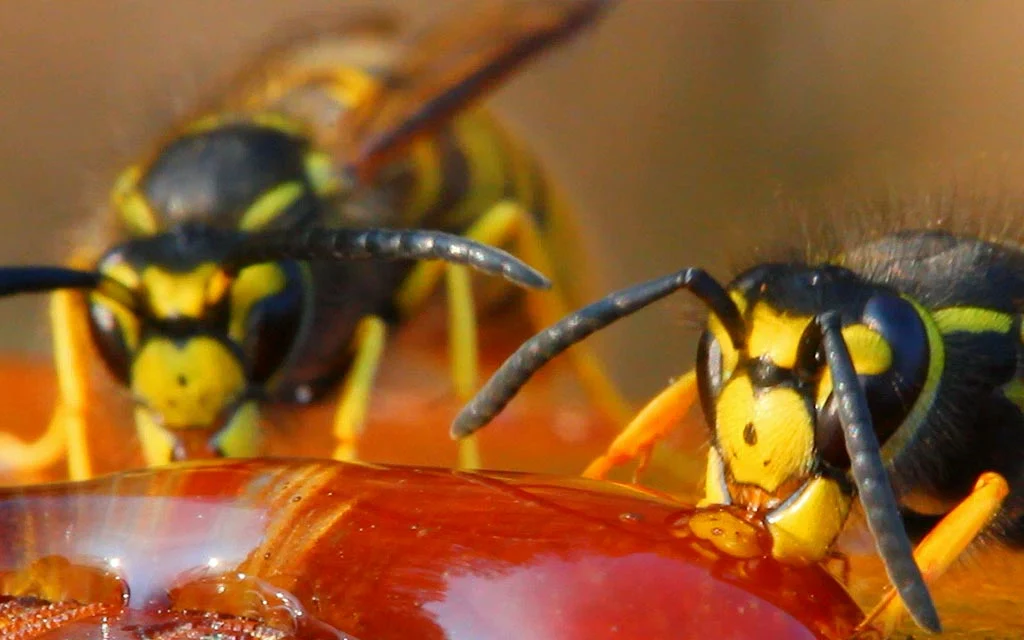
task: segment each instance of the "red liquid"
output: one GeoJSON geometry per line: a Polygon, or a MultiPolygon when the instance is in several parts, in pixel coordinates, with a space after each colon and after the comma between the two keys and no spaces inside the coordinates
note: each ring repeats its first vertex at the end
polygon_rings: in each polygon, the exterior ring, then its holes
{"type": "MultiPolygon", "coordinates": [[[[31,584],[16,594],[103,604],[110,621],[107,638],[138,638],[131,625],[212,620],[183,610],[211,611],[279,635],[248,636],[224,627],[222,637],[353,637],[369,640],[424,638],[528,638],[536,640],[618,638],[845,638],[863,615],[845,592],[821,568],[784,566],[768,558],[764,533],[726,513],[723,527],[689,525],[713,512],[696,512],[639,490],[602,483],[515,474],[489,475],[409,468],[383,468],[320,462],[241,461],[127,473],[80,484],[7,489],[0,493],[0,563],[4,585],[31,584]],[[753,533],[735,557],[721,549],[731,538],[729,522],[753,533]]],[[[67,626],[25,638],[97,638],[102,615],[86,616],[67,626]]]]}

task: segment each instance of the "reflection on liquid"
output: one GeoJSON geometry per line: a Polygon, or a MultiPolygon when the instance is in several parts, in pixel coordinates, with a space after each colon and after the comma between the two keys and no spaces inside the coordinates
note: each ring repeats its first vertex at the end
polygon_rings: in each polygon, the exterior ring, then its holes
{"type": "Polygon", "coordinates": [[[55,556],[67,558],[78,564],[102,568],[122,578],[130,587],[129,607],[136,608],[166,605],[166,588],[182,573],[204,566],[211,571],[237,566],[260,541],[265,527],[266,510],[186,497],[152,496],[82,495],[72,502],[61,496],[42,496],[5,502],[0,508],[0,518],[6,531],[9,521],[18,519],[18,526],[33,533],[13,541],[13,548],[0,552],[0,571],[16,569],[6,555],[13,551],[11,558],[55,556]]]}
{"type": "MultiPolygon", "coordinates": [[[[781,566],[756,550],[769,548],[761,530],[728,513],[715,517],[718,523],[738,522],[735,531],[754,531],[740,556],[689,527],[692,511],[640,491],[598,483],[509,474],[491,475],[408,468],[386,468],[319,462],[224,461],[123,474],[76,485],[53,485],[0,491],[0,547],[0,582],[6,594],[121,607],[121,630],[143,620],[181,620],[199,610],[257,622],[282,637],[309,638],[416,638],[570,638],[749,637],[752,632],[795,638],[844,638],[862,615],[843,590],[819,569],[781,566]]],[[[119,638],[116,623],[106,637],[119,638]]]]}
{"type": "Polygon", "coordinates": [[[538,557],[536,562],[496,575],[465,574],[448,578],[443,600],[424,607],[443,622],[451,638],[499,638],[510,629],[516,629],[522,638],[583,638],[617,634],[624,637],[673,638],[686,633],[685,628],[697,628],[713,637],[814,638],[812,632],[799,629],[799,623],[782,610],[751,604],[751,594],[740,586],[709,582],[704,568],[682,562],[669,564],[656,554],[639,553],[617,558],[586,556],[569,560],[552,557],[538,557]],[[586,619],[590,633],[585,636],[577,621],[586,619]],[[544,616],[530,615],[535,611],[548,611],[544,616]],[[629,581],[621,581],[619,576],[630,576],[629,581]]]}

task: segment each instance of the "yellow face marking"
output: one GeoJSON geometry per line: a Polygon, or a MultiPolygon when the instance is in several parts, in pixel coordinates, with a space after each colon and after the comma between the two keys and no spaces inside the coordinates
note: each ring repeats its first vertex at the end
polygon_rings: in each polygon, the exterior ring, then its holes
{"type": "Polygon", "coordinates": [[[147,341],[140,349],[131,369],[132,391],[141,404],[156,414],[158,423],[166,429],[210,428],[223,416],[223,412],[242,394],[246,387],[246,379],[240,362],[219,342],[207,337],[196,337],[179,345],[165,338],[158,338],[147,341]]]}
{"type": "MultiPolygon", "coordinates": [[[[888,370],[892,364],[892,351],[890,346],[881,335],[865,325],[857,324],[842,328],[842,334],[849,351],[854,368],[859,375],[878,375],[888,370]]],[[[832,392],[833,388],[830,369],[825,368],[819,383],[816,401],[817,406],[822,406],[832,392]]]]}
{"type": "Polygon", "coordinates": [[[306,176],[315,193],[322,197],[329,197],[340,193],[345,187],[339,175],[331,158],[328,154],[318,151],[310,151],[305,154],[304,161],[306,176]]]}
{"type": "Polygon", "coordinates": [[[160,425],[152,412],[148,408],[138,407],[135,411],[135,419],[136,429],[145,461],[148,466],[157,466],[166,464],[172,461],[173,453],[176,442],[174,436],[160,425]]]}
{"type": "Polygon", "coordinates": [[[231,306],[228,336],[237,343],[243,342],[246,336],[248,318],[253,306],[262,300],[283,290],[286,284],[285,274],[278,265],[271,263],[265,263],[251,266],[241,270],[231,288],[231,306]]]}
{"type": "Polygon", "coordinates": [[[142,282],[146,292],[149,306],[156,317],[162,319],[169,319],[185,317],[192,318],[200,318],[206,309],[211,280],[221,271],[214,263],[205,263],[186,273],[174,273],[157,266],[146,267],[142,275],[142,282]]]}
{"type": "Polygon", "coordinates": [[[736,376],[725,385],[716,405],[716,431],[718,448],[724,463],[736,482],[758,486],[771,494],[788,480],[805,476],[809,473],[813,460],[814,426],[803,398],[792,388],[777,388],[760,390],[756,397],[749,379],[744,373],[736,376]]]}
{"type": "MultiPolygon", "coordinates": [[[[735,482],[759,487],[770,494],[777,492],[788,482],[799,481],[809,473],[814,459],[814,419],[803,397],[794,389],[783,387],[758,390],[757,395],[746,373],[732,377],[738,357],[719,321],[713,317],[709,320],[709,328],[717,338],[722,349],[724,387],[716,403],[716,433],[721,463],[735,482]]],[[[780,312],[763,303],[756,303],[748,318],[749,330],[747,352],[750,358],[766,358],[779,367],[792,368],[796,365],[799,342],[812,318],[808,316],[795,316],[780,312]]],[[[858,324],[844,327],[842,332],[856,370],[861,375],[879,375],[892,366],[892,349],[880,334],[865,325],[858,324]]],[[[815,400],[820,407],[832,392],[831,375],[826,368],[819,383],[815,400]]],[[[722,492],[713,485],[709,461],[708,491],[722,492]]]]}
{"type": "Polygon", "coordinates": [[[980,333],[995,333],[1006,334],[1011,330],[1013,321],[1012,315],[988,309],[972,307],[953,307],[935,311],[931,314],[940,333],[944,335],[957,332],[980,333]]]}
{"type": "Polygon", "coordinates": [[[258,402],[250,401],[241,405],[237,410],[226,427],[215,437],[215,443],[225,457],[255,457],[262,453],[263,432],[260,423],[260,416],[258,402]]]}
{"type": "Polygon", "coordinates": [[[234,280],[223,271],[217,270],[208,281],[205,296],[207,306],[211,306],[221,301],[228,291],[233,281],[234,280]]]}
{"type": "Polygon", "coordinates": [[[118,261],[116,262],[109,262],[102,265],[101,270],[104,275],[115,280],[124,286],[129,289],[136,289],[140,284],[140,278],[138,273],[128,262],[118,261]]]}
{"type": "MultiPolygon", "coordinates": [[[[263,432],[260,425],[259,407],[257,402],[251,401],[240,405],[227,424],[218,434],[211,434],[210,448],[216,447],[226,457],[256,457],[262,454],[263,432]]],[[[177,439],[173,433],[162,427],[152,412],[145,408],[139,407],[135,413],[137,431],[147,466],[164,465],[172,461],[177,439]]]]}
{"type": "Polygon", "coordinates": [[[730,497],[724,484],[724,469],[722,460],[716,448],[711,447],[708,453],[704,497],[698,504],[699,508],[714,504],[730,504],[730,497]]]}
{"type": "MultiPolygon", "coordinates": [[[[98,293],[94,293],[90,295],[90,300],[99,304],[111,314],[111,318],[116,324],[119,329],[125,345],[129,351],[133,352],[138,348],[141,333],[139,317],[115,299],[98,293]]],[[[101,319],[100,324],[104,323],[106,319],[101,319]]]]}
{"type": "MultiPolygon", "coordinates": [[[[738,362],[738,353],[735,349],[728,334],[725,330],[719,318],[712,313],[708,319],[708,329],[715,338],[721,348],[722,364],[722,380],[729,379],[738,362]]],[[[729,293],[741,315],[746,312],[747,302],[738,292],[733,291],[729,293]]]]}
{"type": "Polygon", "coordinates": [[[158,218],[143,195],[138,191],[138,183],[142,171],[139,166],[133,165],[121,173],[116,180],[110,196],[111,203],[120,219],[130,233],[137,236],[152,235],[159,230],[158,218]]]}
{"type": "Polygon", "coordinates": [[[843,527],[848,516],[852,500],[850,496],[846,495],[835,481],[821,477],[814,477],[794,501],[771,512],[766,519],[773,541],[773,557],[787,561],[812,563],[823,559],[843,527]]]}
{"type": "MultiPolygon", "coordinates": [[[[112,319],[117,325],[128,348],[131,352],[138,348],[140,333],[140,322],[138,316],[120,299],[103,293],[101,288],[88,295],[90,300],[101,305],[110,312],[112,319]]],[[[129,289],[135,289],[140,281],[138,274],[130,265],[124,262],[110,262],[101,266],[102,273],[109,278],[116,281],[129,289]]]]}
{"type": "Polygon", "coordinates": [[[304,184],[298,181],[290,181],[278,185],[264,192],[248,209],[243,215],[238,225],[240,229],[247,231],[253,231],[263,228],[282,214],[302,196],[305,188],[304,184]]]}
{"type": "Polygon", "coordinates": [[[811,320],[810,316],[793,316],[778,311],[763,303],[758,303],[754,306],[749,321],[748,352],[753,355],[766,356],[775,364],[784,368],[794,368],[800,339],[811,320]]]}

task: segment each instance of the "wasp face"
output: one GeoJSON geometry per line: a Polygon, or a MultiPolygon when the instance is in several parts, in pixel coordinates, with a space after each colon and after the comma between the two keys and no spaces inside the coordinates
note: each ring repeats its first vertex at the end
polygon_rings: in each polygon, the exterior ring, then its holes
{"type": "Polygon", "coordinates": [[[168,233],[129,242],[109,252],[100,262],[98,270],[134,292],[137,303],[131,308],[96,291],[89,296],[89,321],[94,341],[108,367],[130,390],[137,405],[136,422],[148,464],[161,464],[173,459],[219,456],[249,456],[259,454],[258,400],[299,339],[307,317],[304,272],[294,263],[256,264],[231,277],[220,268],[218,252],[228,241],[226,235],[208,228],[182,228],[168,233]]]}
{"type": "Polygon", "coordinates": [[[159,150],[148,164],[129,167],[118,179],[110,196],[119,221],[134,238],[107,253],[97,269],[134,292],[136,304],[129,308],[97,291],[89,296],[90,327],[99,351],[112,372],[130,389],[138,406],[136,418],[147,462],[157,465],[173,458],[253,455],[259,451],[257,398],[288,359],[307,318],[306,273],[295,263],[273,263],[250,266],[230,276],[220,268],[228,248],[252,231],[301,228],[319,219],[328,200],[338,195],[340,187],[327,156],[313,148],[299,125],[270,113],[245,116],[217,115],[197,120],[159,150]]]}
{"type": "Polygon", "coordinates": [[[740,276],[728,289],[744,317],[747,342],[739,351],[714,317],[700,340],[697,369],[703,408],[715,438],[707,491],[710,500],[743,504],[753,510],[764,511],[776,538],[776,553],[816,559],[825,553],[846,520],[852,496],[852,485],[847,476],[850,464],[817,318],[826,311],[838,311],[843,319],[842,334],[869,405],[877,438],[884,444],[909,414],[928,374],[929,350],[925,327],[915,307],[905,299],[867,283],[845,269],[829,266],[816,268],[788,265],[765,265],[740,276]]]}

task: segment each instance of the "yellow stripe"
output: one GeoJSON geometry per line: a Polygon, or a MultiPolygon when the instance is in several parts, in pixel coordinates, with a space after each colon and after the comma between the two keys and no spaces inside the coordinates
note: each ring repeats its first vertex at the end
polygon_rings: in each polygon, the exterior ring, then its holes
{"type": "Polygon", "coordinates": [[[121,220],[126,226],[129,232],[134,235],[151,235],[158,231],[159,226],[157,217],[144,197],[138,190],[138,184],[142,171],[139,166],[133,165],[122,172],[116,180],[110,196],[111,202],[121,220]]]}
{"type": "Polygon", "coordinates": [[[402,215],[403,224],[414,226],[427,212],[440,197],[443,185],[442,164],[441,155],[439,147],[433,139],[422,139],[411,146],[408,157],[415,176],[414,185],[402,215]]]}
{"type": "Polygon", "coordinates": [[[513,180],[515,200],[525,209],[532,212],[540,209],[542,193],[537,188],[542,178],[538,174],[538,170],[533,158],[521,144],[496,120],[489,113],[481,112],[481,119],[486,119],[505,152],[507,164],[507,170],[513,180]]]}
{"type": "Polygon", "coordinates": [[[931,314],[940,333],[944,335],[957,332],[978,333],[986,333],[991,332],[1004,334],[1009,332],[1012,326],[1013,318],[1010,314],[978,307],[953,307],[936,311],[931,314]]]}
{"type": "Polygon", "coordinates": [[[1002,387],[1002,390],[1006,398],[1008,399],[1024,412],[1024,383],[1019,379],[1015,378],[1002,387]]]}
{"type": "Polygon", "coordinates": [[[942,333],[932,315],[915,301],[909,298],[904,298],[913,306],[924,324],[928,341],[929,355],[929,367],[924,385],[913,407],[903,422],[883,446],[881,452],[884,460],[890,460],[903,449],[924,422],[934,403],[939,384],[943,375],[945,359],[945,352],[942,333]]]}
{"type": "Polygon", "coordinates": [[[239,228],[246,231],[254,231],[266,226],[286,211],[302,196],[305,188],[304,184],[298,181],[288,181],[280,184],[264,192],[249,208],[244,214],[239,224],[239,228]]]}
{"type": "Polygon", "coordinates": [[[272,129],[288,135],[305,138],[309,136],[308,128],[305,123],[277,112],[268,111],[256,113],[251,116],[252,121],[256,124],[263,127],[272,129]]]}
{"type": "Polygon", "coordinates": [[[182,136],[189,135],[196,135],[205,133],[219,127],[225,122],[225,118],[224,114],[218,113],[211,113],[198,118],[190,122],[183,127],[181,133],[182,136]]]}
{"type": "Polygon", "coordinates": [[[329,155],[320,151],[310,151],[305,154],[304,163],[306,176],[317,195],[325,198],[338,194],[343,188],[343,184],[329,155]]]}
{"type": "Polygon", "coordinates": [[[300,137],[308,137],[308,127],[302,122],[279,112],[265,111],[250,114],[246,116],[230,113],[213,113],[199,117],[185,125],[181,130],[181,136],[192,136],[207,133],[226,125],[250,123],[254,125],[278,131],[285,134],[300,137]]]}
{"type": "Polygon", "coordinates": [[[241,270],[231,288],[231,302],[229,324],[229,337],[238,344],[244,342],[248,326],[249,314],[257,303],[283,290],[286,285],[286,277],[278,263],[265,263],[250,266],[241,270]]]}
{"type": "Polygon", "coordinates": [[[463,199],[446,217],[446,224],[455,225],[467,222],[486,211],[495,203],[503,199],[508,179],[507,158],[497,150],[502,148],[496,143],[494,130],[483,113],[476,111],[462,116],[453,123],[452,130],[455,134],[458,145],[465,159],[470,176],[468,192],[463,199]]]}

